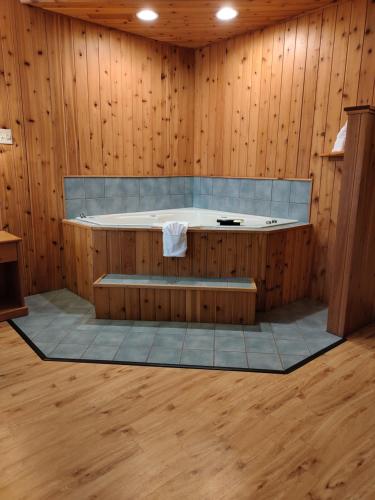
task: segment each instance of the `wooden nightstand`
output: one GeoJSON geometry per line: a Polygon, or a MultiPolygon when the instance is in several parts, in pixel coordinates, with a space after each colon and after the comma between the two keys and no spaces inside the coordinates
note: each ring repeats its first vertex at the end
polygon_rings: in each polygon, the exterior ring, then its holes
{"type": "Polygon", "coordinates": [[[21,239],[11,234],[4,231],[0,231],[0,321],[4,321],[13,318],[26,315],[28,314],[28,309],[25,305],[22,286],[19,260],[20,258],[20,246],[21,239]]]}

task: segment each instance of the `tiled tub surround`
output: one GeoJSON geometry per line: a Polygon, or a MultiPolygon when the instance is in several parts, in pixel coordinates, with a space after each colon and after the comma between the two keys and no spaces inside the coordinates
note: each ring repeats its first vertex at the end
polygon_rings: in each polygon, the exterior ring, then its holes
{"type": "Polygon", "coordinates": [[[65,182],[65,196],[66,218],[74,218],[83,213],[87,215],[101,215],[113,213],[122,213],[191,207],[203,208],[248,214],[294,219],[304,222],[309,220],[311,189],[311,181],[305,180],[240,179],[234,178],[180,177],[143,177],[139,178],[115,177],[66,177],[65,182]]]}
{"type": "Polygon", "coordinates": [[[195,207],[216,210],[222,210],[242,213],[291,219],[296,219],[301,222],[308,222],[310,205],[311,189],[311,181],[299,180],[244,179],[195,177],[193,187],[193,202],[195,207]]]}
{"type": "Polygon", "coordinates": [[[66,218],[78,217],[82,212],[86,215],[101,215],[115,213],[124,213],[189,207],[193,206],[193,177],[142,177],[138,178],[130,177],[66,177],[64,183],[66,218]]]}
{"type": "Polygon", "coordinates": [[[326,332],[327,309],[314,301],[303,300],[258,316],[258,324],[251,326],[175,323],[95,320],[93,305],[67,290],[58,290],[28,297],[26,301],[31,315],[14,320],[17,330],[43,359],[130,364],[226,369],[287,373],[344,341],[326,332]]]}

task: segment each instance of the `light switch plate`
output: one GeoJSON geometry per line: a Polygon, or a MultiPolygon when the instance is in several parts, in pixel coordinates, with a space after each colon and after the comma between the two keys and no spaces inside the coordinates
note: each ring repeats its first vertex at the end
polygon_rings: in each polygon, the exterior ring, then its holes
{"type": "Polygon", "coordinates": [[[0,144],[4,144],[11,145],[13,144],[12,131],[11,129],[4,129],[0,128],[0,144]]]}

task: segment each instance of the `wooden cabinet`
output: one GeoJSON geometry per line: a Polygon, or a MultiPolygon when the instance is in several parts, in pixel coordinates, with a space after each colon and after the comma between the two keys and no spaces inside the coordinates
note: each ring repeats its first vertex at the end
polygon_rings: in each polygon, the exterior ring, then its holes
{"type": "Polygon", "coordinates": [[[13,318],[26,315],[28,311],[24,301],[22,286],[19,260],[20,252],[20,245],[21,239],[4,231],[0,231],[0,321],[4,321],[13,318]]]}

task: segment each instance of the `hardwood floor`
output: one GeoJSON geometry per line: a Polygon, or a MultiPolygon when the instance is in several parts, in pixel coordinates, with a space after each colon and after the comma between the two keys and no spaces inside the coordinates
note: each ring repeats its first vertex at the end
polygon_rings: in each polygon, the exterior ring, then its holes
{"type": "Polygon", "coordinates": [[[0,450],[0,498],[8,500],[32,499],[195,499],[311,499],[369,499],[375,496],[375,327],[362,330],[345,343],[289,375],[283,375],[49,362],[42,362],[7,323],[0,325],[0,450]]]}

